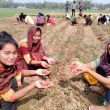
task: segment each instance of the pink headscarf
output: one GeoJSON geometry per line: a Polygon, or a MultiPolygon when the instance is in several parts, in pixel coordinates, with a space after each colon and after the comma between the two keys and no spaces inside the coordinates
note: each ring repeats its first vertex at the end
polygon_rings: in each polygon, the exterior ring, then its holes
{"type": "MultiPolygon", "coordinates": [[[[28,31],[27,40],[28,47],[29,51],[32,55],[35,54],[33,55],[37,57],[37,60],[41,60],[42,58],[45,54],[43,47],[42,49],[41,39],[38,43],[34,44],[33,41],[33,36],[36,32],[36,29],[40,27],[35,26],[31,26],[28,31]]],[[[34,59],[36,59],[35,57],[34,59]]],[[[41,34],[42,34],[42,33],[41,32],[41,34]]]]}

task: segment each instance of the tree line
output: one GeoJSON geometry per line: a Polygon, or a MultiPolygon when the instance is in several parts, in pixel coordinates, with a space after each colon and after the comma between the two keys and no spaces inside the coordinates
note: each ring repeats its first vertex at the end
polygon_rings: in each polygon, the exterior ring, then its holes
{"type": "MultiPolygon", "coordinates": [[[[65,3],[61,3],[51,2],[47,2],[39,3],[41,2],[37,3],[32,2],[30,3],[16,3],[12,0],[0,0],[0,8],[15,8],[19,7],[19,6],[28,8],[33,9],[64,9],[65,8],[65,4],[64,6],[65,3]]],[[[110,3],[106,4],[97,3],[96,5],[96,3],[92,3],[91,0],[86,0],[83,2],[84,8],[85,10],[90,9],[93,7],[95,7],[95,8],[103,10],[108,8],[109,10],[110,8],[110,3]]]]}

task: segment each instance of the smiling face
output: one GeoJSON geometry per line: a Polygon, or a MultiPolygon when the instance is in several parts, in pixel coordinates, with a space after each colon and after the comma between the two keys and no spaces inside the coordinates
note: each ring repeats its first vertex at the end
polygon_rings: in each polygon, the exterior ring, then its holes
{"type": "Polygon", "coordinates": [[[33,41],[34,43],[38,43],[41,39],[41,33],[42,32],[38,31],[34,34],[33,39],[33,41]]]}
{"type": "Polygon", "coordinates": [[[11,66],[15,64],[17,57],[17,51],[16,47],[12,44],[10,43],[5,44],[4,46],[0,51],[0,62],[6,65],[11,66]]]}

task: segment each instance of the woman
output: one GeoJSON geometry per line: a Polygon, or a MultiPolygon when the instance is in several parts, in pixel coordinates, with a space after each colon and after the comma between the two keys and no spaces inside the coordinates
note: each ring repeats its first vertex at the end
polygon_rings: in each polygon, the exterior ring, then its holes
{"type": "Polygon", "coordinates": [[[33,25],[34,23],[34,21],[30,16],[23,13],[22,12],[19,16],[19,17],[16,18],[18,22],[22,22],[28,24],[28,23],[33,25]]]}
{"type": "Polygon", "coordinates": [[[17,21],[20,22],[24,22],[27,15],[23,13],[22,12],[19,16],[18,18],[17,16],[17,21]]]}
{"type": "MultiPolygon", "coordinates": [[[[106,103],[107,105],[108,106],[103,106],[102,109],[103,110],[104,107],[104,110],[109,110],[110,108],[110,39],[107,43],[105,50],[105,52],[99,57],[94,61],[89,64],[83,64],[78,62],[74,62],[70,65],[70,69],[73,73],[73,74],[77,75],[85,73],[85,72],[92,76],[100,83],[106,88],[104,89],[99,88],[97,92],[103,95],[106,103]],[[92,70],[95,69],[96,69],[96,72],[92,70]],[[108,107],[109,105],[109,109],[108,107]]],[[[90,110],[101,110],[100,107],[96,106],[92,106],[91,108],[90,106],[90,110]]],[[[95,89],[97,89],[96,87],[95,89]]]]}
{"type": "Polygon", "coordinates": [[[35,20],[36,24],[36,26],[44,26],[46,24],[45,15],[42,13],[38,13],[36,16],[35,20]]]}
{"type": "Polygon", "coordinates": [[[81,16],[82,18],[83,12],[83,5],[80,1],[79,3],[79,7],[78,5],[79,9],[79,16],[81,16]]]}
{"type": "Polygon", "coordinates": [[[24,76],[29,76],[33,74],[33,75],[37,74],[35,70],[17,70],[15,63],[16,63],[17,56],[18,46],[14,39],[13,39],[11,35],[10,35],[6,32],[0,32],[0,90],[1,104],[2,110],[16,110],[16,101],[23,97],[36,87],[39,88],[47,88],[52,86],[52,84],[46,81],[43,81],[41,80],[33,82],[29,85],[17,91],[17,87],[20,86],[21,86],[21,82],[24,76]]]}
{"type": "Polygon", "coordinates": [[[53,18],[49,15],[47,15],[47,24],[49,25],[53,25],[54,26],[56,24],[54,18],[53,18]]]}
{"type": "Polygon", "coordinates": [[[20,40],[19,47],[18,62],[18,68],[21,69],[33,69],[31,70],[35,69],[33,70],[40,68],[47,68],[56,63],[56,61],[54,59],[47,57],[45,53],[43,48],[42,47],[41,41],[42,33],[41,28],[40,28],[36,26],[31,26],[28,31],[28,34],[27,39],[25,39],[21,41],[20,40]]]}
{"type": "Polygon", "coordinates": [[[88,15],[84,15],[83,17],[84,19],[83,23],[85,26],[90,25],[92,25],[92,19],[91,15],[86,16],[88,15]]]}

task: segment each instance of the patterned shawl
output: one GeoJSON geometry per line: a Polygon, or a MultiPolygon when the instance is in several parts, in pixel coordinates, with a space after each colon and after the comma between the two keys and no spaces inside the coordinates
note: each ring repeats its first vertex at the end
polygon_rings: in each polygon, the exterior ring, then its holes
{"type": "Polygon", "coordinates": [[[99,65],[105,72],[105,76],[106,76],[110,75],[110,55],[108,51],[108,45],[110,45],[110,38],[107,43],[105,48],[105,52],[101,55],[100,60],[100,65],[99,65]]]}
{"type": "Polygon", "coordinates": [[[3,93],[7,92],[11,87],[12,83],[12,78],[16,76],[16,72],[14,71],[16,71],[16,67],[14,66],[8,66],[1,64],[0,65],[0,94],[3,93]]]}

